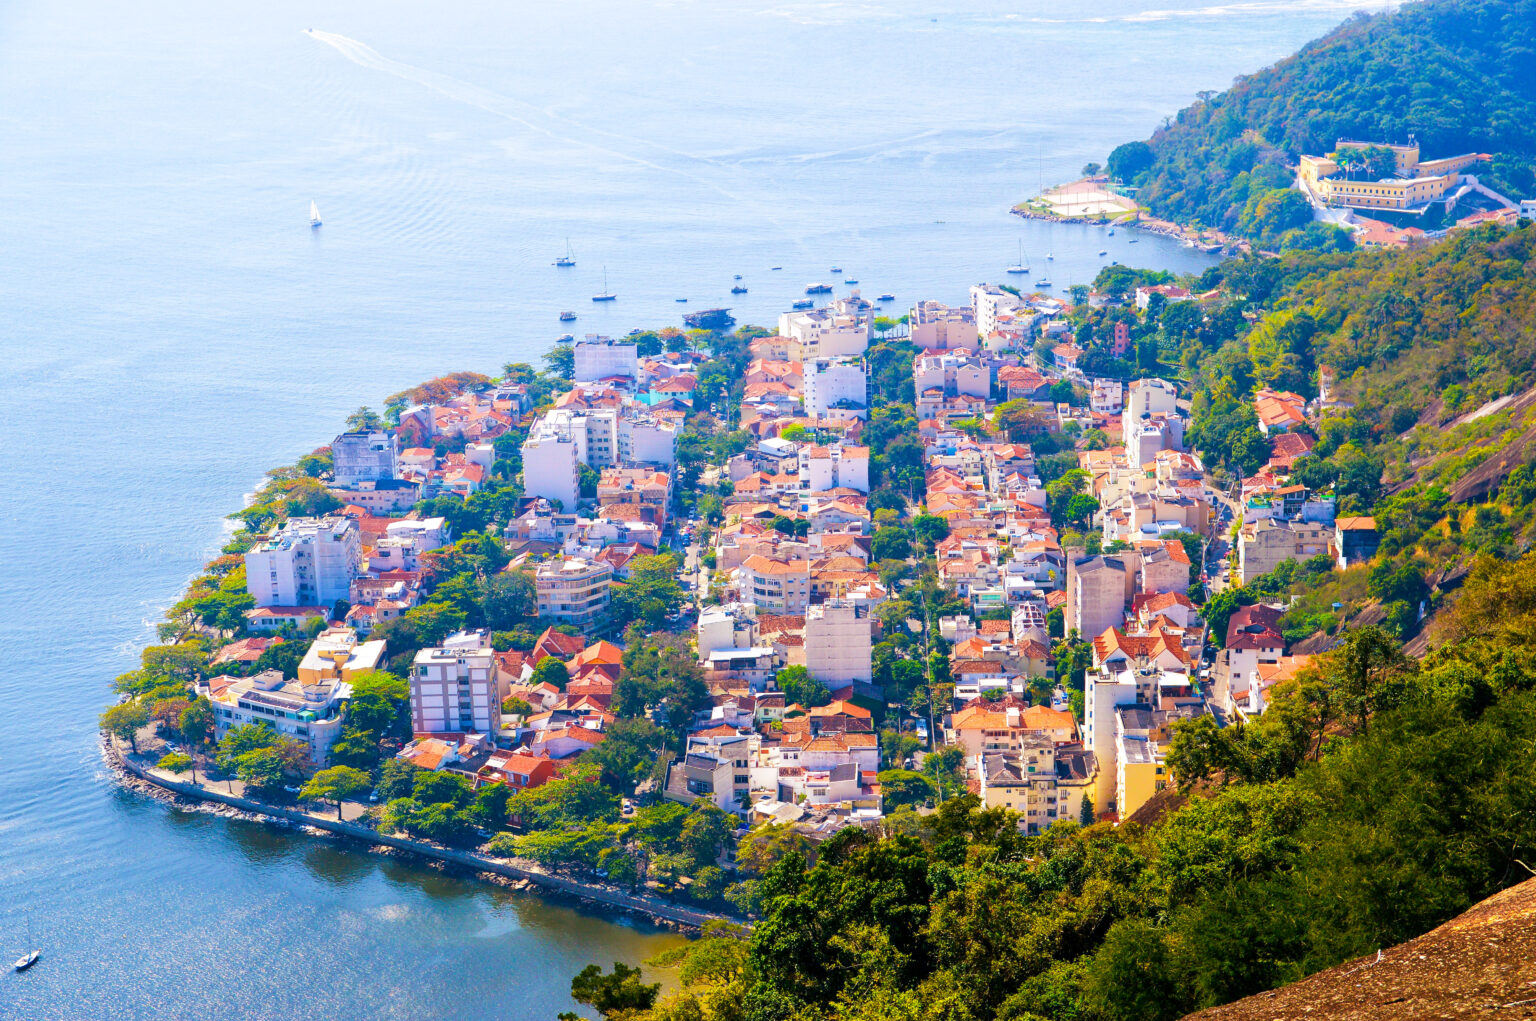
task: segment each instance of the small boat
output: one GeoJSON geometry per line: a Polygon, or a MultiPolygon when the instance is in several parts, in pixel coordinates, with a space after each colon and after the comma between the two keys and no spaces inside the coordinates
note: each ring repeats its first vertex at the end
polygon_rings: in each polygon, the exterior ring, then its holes
{"type": "Polygon", "coordinates": [[[808,285],[805,290],[805,294],[817,294],[832,293],[833,287],[829,284],[821,283],[808,285]]]}
{"type": "Polygon", "coordinates": [[[1042,278],[1036,281],[1036,286],[1048,289],[1052,283],[1048,277],[1046,278],[1042,278]]]}
{"type": "Polygon", "coordinates": [[[843,272],[840,267],[834,266],[830,268],[829,272],[836,274],[843,272]]]}
{"type": "Polygon", "coordinates": [[[604,267],[604,284],[602,292],[592,297],[592,301],[597,302],[604,302],[616,300],[616,295],[608,290],[608,285],[606,277],[606,267],[604,267]]]}
{"type": "Polygon", "coordinates": [[[844,280],[844,285],[856,285],[860,282],[856,279],[852,278],[848,278],[844,280]]]}
{"type": "Polygon", "coordinates": [[[568,343],[573,342],[574,338],[572,334],[566,333],[568,334],[563,334],[557,337],[557,342],[564,343],[568,343]]]}
{"type": "Polygon", "coordinates": [[[1006,273],[1018,275],[1030,273],[1030,269],[1023,255],[1022,248],[1022,240],[1019,240],[1019,255],[1018,262],[1011,266],[1007,267],[1006,273]]]}
{"type": "Polygon", "coordinates": [[[777,271],[782,270],[782,266],[774,266],[770,268],[773,271],[777,271]]]}
{"type": "Polygon", "coordinates": [[[1115,228],[1110,228],[1107,232],[1108,236],[1114,236],[1115,232],[1115,228]]]}
{"type": "Polygon", "coordinates": [[[1054,261],[1054,256],[1052,253],[1048,253],[1046,257],[1048,261],[1054,261]]]}
{"type": "Polygon", "coordinates": [[[743,294],[748,293],[748,287],[741,285],[736,285],[731,288],[731,293],[736,294],[743,294]]]}
{"type": "Polygon", "coordinates": [[[742,276],[739,274],[735,274],[733,277],[734,280],[738,280],[738,281],[742,279],[742,276]]]}
{"type": "Polygon", "coordinates": [[[680,303],[687,303],[689,299],[685,297],[675,298],[675,302],[680,303]]]}
{"type": "Polygon", "coordinates": [[[879,301],[886,302],[895,300],[894,294],[888,292],[881,294],[878,298],[879,301]]]}
{"type": "Polygon", "coordinates": [[[559,315],[559,319],[563,322],[574,321],[578,316],[572,311],[562,311],[559,315]]]}
{"type": "Polygon", "coordinates": [[[1132,238],[1128,239],[1128,243],[1133,244],[1140,242],[1138,238],[1132,238]]]}
{"type": "Polygon", "coordinates": [[[322,223],[316,202],[312,199],[310,207],[310,225],[312,229],[316,229],[320,227],[322,223]]]}
{"type": "Polygon", "coordinates": [[[814,301],[807,299],[794,301],[791,306],[793,309],[800,310],[809,309],[814,307],[814,301]]]}
{"type": "Polygon", "coordinates": [[[35,964],[40,957],[40,950],[31,950],[25,954],[14,963],[14,970],[18,972],[26,970],[35,964]]]}
{"type": "Polygon", "coordinates": [[[1099,256],[1102,257],[1107,255],[1107,250],[1100,250],[1098,253],[1099,256]]]}
{"type": "Polygon", "coordinates": [[[567,254],[558,257],[553,264],[558,267],[572,267],[576,265],[569,243],[569,239],[567,239],[567,254]]]}

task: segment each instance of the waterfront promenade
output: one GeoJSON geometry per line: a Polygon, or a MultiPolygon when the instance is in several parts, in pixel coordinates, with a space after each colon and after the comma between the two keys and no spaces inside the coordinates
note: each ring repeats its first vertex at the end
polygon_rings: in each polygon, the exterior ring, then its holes
{"type": "Polygon", "coordinates": [[[410,838],[379,832],[363,821],[369,806],[355,802],[343,802],[341,820],[332,809],[312,813],[300,807],[274,805],[249,796],[242,781],[221,779],[196,782],[155,766],[151,754],[132,752],[110,734],[102,736],[106,757],[132,789],[146,784],[176,798],[215,803],[264,818],[316,829],[345,839],[364,842],[372,850],[386,848],[411,854],[559,895],[641,916],[660,924],[697,931],[713,920],[751,927],[744,919],[682,905],[656,896],[630,892],[609,885],[579,881],[559,876],[528,860],[499,858],[410,838]]]}

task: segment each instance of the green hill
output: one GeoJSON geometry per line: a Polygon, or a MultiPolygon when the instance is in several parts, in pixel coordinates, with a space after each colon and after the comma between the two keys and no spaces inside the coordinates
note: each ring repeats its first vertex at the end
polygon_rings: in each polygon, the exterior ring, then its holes
{"type": "Polygon", "coordinates": [[[1478,151],[1497,154],[1492,166],[1477,171],[1484,182],[1514,198],[1536,195],[1536,0],[1426,0],[1386,14],[1359,15],[1276,65],[1237,80],[1225,93],[1205,94],[1145,142],[1126,143],[1109,156],[1110,174],[1140,186],[1139,199],[1159,217],[1231,230],[1278,245],[1284,230],[1305,225],[1304,209],[1274,200],[1261,209],[1264,194],[1289,186],[1297,155],[1330,151],[1338,137],[1401,142],[1414,135],[1427,157],[1478,151]]]}

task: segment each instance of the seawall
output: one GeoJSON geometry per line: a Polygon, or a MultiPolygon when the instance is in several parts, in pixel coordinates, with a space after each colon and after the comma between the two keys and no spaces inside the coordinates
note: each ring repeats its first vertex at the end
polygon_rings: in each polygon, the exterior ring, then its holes
{"type": "Polygon", "coordinates": [[[171,794],[197,801],[218,803],[256,816],[320,830],[365,844],[370,851],[386,848],[453,865],[478,873],[519,881],[546,891],[636,915],[675,928],[696,931],[712,920],[750,927],[744,920],[719,913],[692,908],[657,897],[626,892],[618,888],[578,881],[555,875],[530,862],[497,858],[391,834],[382,834],[366,826],[265,803],[162,776],[123,755],[113,739],[107,738],[103,744],[108,761],[122,774],[171,794]]]}

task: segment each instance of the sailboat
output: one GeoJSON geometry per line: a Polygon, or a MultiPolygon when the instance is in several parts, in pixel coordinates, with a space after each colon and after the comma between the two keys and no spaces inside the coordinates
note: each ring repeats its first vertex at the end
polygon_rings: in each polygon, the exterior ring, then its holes
{"type": "Polygon", "coordinates": [[[310,225],[312,229],[319,228],[322,224],[317,204],[313,199],[310,205],[310,225]]]}
{"type": "Polygon", "coordinates": [[[606,277],[606,267],[604,267],[604,284],[602,292],[592,297],[592,301],[597,302],[612,301],[616,300],[616,295],[608,290],[608,285],[606,277]]]}
{"type": "MultiPolygon", "coordinates": [[[[14,962],[13,969],[18,972],[28,969],[40,958],[41,951],[37,949],[30,949],[14,962]]],[[[30,917],[28,923],[28,946],[32,945],[30,917]]]]}
{"type": "Polygon", "coordinates": [[[1010,274],[1028,274],[1030,269],[1023,256],[1022,249],[1022,239],[1019,242],[1019,259],[1017,263],[1007,268],[1006,272],[1010,274]]]}
{"type": "Polygon", "coordinates": [[[565,255],[560,256],[555,260],[554,265],[558,267],[572,267],[576,265],[573,257],[568,238],[567,241],[567,251],[565,255]]]}

